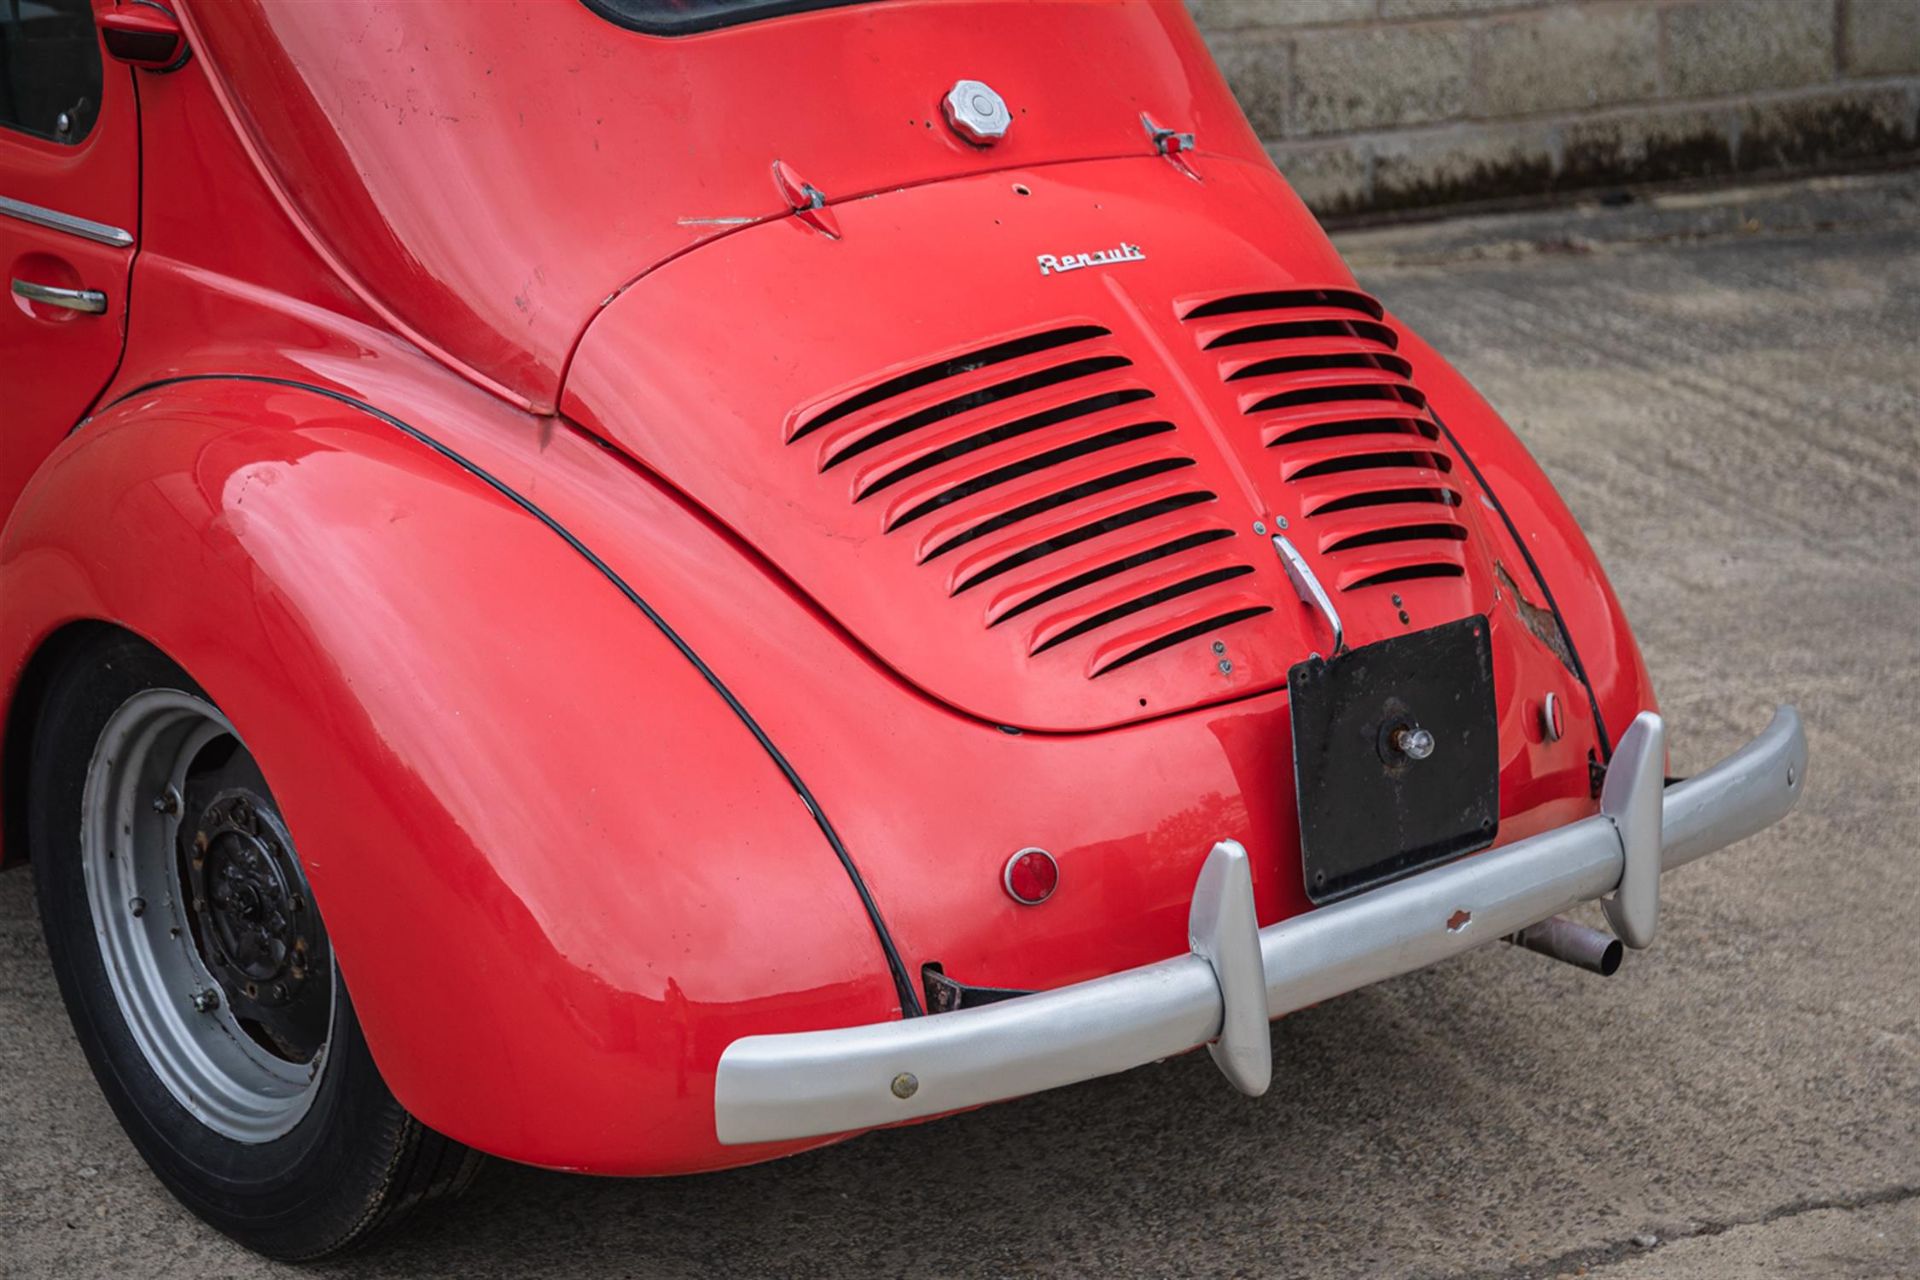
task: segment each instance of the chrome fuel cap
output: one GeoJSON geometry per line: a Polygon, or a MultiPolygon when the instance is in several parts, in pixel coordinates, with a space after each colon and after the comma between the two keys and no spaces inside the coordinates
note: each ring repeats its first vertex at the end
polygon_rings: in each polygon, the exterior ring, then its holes
{"type": "Polygon", "coordinates": [[[988,147],[1006,135],[1011,123],[1011,113],[1006,103],[991,87],[980,81],[964,79],[955,83],[943,99],[943,114],[948,124],[956,134],[975,145],[988,147]]]}

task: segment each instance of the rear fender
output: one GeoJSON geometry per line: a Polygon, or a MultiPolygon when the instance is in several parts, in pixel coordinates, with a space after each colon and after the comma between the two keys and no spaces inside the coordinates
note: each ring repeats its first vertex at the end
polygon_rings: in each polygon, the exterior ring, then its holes
{"type": "Polygon", "coordinates": [[[699,668],[590,561],[501,493],[385,420],[323,394],[255,380],[181,382],[126,398],[71,437],[37,474],[0,542],[0,667],[10,699],[33,655],[71,623],[104,620],[143,635],[192,673],[240,729],[283,806],[379,1066],[400,1100],[423,1121],[461,1141],[516,1160],[624,1173],[682,1171],[766,1157],[787,1148],[723,1149],[714,1144],[711,1095],[717,1056],[738,1035],[894,1018],[902,1001],[858,892],[791,779],[699,668]]]}
{"type": "Polygon", "coordinates": [[[1521,602],[1502,599],[1518,619],[1524,610],[1550,609],[1559,616],[1592,699],[1587,715],[1573,709],[1580,720],[1598,709],[1603,759],[1640,710],[1657,710],[1650,675],[1624,612],[1597,557],[1568,507],[1540,466],[1501,417],[1458,371],[1404,325],[1401,353],[1409,358],[1434,410],[1469,465],[1469,474],[1460,478],[1468,500],[1482,503],[1488,517],[1483,524],[1499,551],[1495,558],[1520,590],[1521,602]]]}

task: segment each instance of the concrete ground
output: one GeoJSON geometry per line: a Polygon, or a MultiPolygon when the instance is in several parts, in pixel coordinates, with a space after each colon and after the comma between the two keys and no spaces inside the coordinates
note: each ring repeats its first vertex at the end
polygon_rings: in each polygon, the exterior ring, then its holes
{"type": "MultiPolygon", "coordinates": [[[[1812,734],[1812,774],[1803,807],[1782,826],[1667,879],[1660,941],[1607,981],[1500,946],[1312,1009],[1276,1025],[1274,1091],[1257,1102],[1234,1094],[1204,1054],[751,1170],[655,1183],[597,1181],[495,1165],[461,1203],[422,1218],[396,1242],[323,1271],[352,1277],[985,1274],[1517,1277],[1590,1274],[1630,1280],[1757,1275],[1920,1276],[1920,481],[1920,175],[1904,174],[1369,232],[1342,238],[1362,279],[1462,365],[1541,457],[1587,528],[1637,627],[1672,726],[1674,768],[1695,771],[1761,728],[1776,699],[1799,704],[1812,734]]],[[[43,956],[26,873],[0,876],[0,1274],[252,1277],[280,1270],[230,1246],[173,1205],[120,1135],[75,1046],[43,956]]]]}

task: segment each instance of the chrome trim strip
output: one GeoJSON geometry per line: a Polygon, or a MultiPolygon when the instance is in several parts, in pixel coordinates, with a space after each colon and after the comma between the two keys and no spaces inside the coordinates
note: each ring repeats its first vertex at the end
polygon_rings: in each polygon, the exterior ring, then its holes
{"type": "Polygon", "coordinates": [[[127,231],[117,227],[38,206],[0,195],[0,214],[25,222],[74,235],[94,242],[116,247],[131,247],[135,238],[127,231]]]}
{"type": "MultiPolygon", "coordinates": [[[[1808,748],[1793,708],[1781,707],[1766,731],[1740,751],[1688,782],[1663,790],[1659,769],[1625,769],[1626,796],[1610,811],[1258,929],[1259,973],[1231,960],[1221,933],[1240,913],[1221,904],[1238,896],[1236,851],[1223,841],[1203,868],[1190,927],[1195,953],[995,1004],[920,1018],[827,1030],[743,1037],[727,1047],[718,1064],[714,1098],[717,1137],[728,1145],[836,1134],[936,1115],[1111,1074],[1223,1039],[1223,1020],[1262,994],[1270,1018],[1468,951],[1621,888],[1630,854],[1622,845],[1657,807],[1662,864],[1667,870],[1749,835],[1785,815],[1803,788],[1808,748]],[[902,1072],[915,1076],[918,1088],[902,1099],[890,1086],[902,1072]]],[[[1616,757],[1662,760],[1660,719],[1642,715],[1623,737],[1616,757]]],[[[1257,1083],[1261,1066],[1243,1056],[1254,1047],[1236,1027],[1227,1051],[1237,1083],[1257,1083]]]]}
{"type": "Polygon", "coordinates": [[[1792,707],[1781,707],[1763,733],[1719,764],[1665,790],[1662,825],[1662,869],[1667,872],[1769,827],[1793,809],[1803,789],[1809,762],[1803,724],[1792,707]]]}
{"type": "Polygon", "coordinates": [[[1281,559],[1287,575],[1303,603],[1316,607],[1325,617],[1332,631],[1332,645],[1329,657],[1337,657],[1346,648],[1342,621],[1327,593],[1298,549],[1284,535],[1274,534],[1271,540],[1281,559]]]}

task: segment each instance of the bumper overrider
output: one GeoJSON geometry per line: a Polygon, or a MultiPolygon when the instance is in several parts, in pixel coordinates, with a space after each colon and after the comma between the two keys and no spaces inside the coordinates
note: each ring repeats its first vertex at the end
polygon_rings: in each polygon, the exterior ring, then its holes
{"type": "Polygon", "coordinates": [[[836,1029],[743,1037],[723,1051],[715,1088],[716,1133],[723,1145],[793,1139],[854,1131],[959,1110],[1111,1074],[1206,1045],[1229,1080],[1249,1095],[1264,1093],[1271,1079],[1269,1020],[1346,992],[1423,967],[1513,934],[1581,903],[1599,899],[1614,933],[1630,947],[1646,947],[1655,934],[1661,874],[1763,829],[1790,811],[1804,786],[1807,749],[1798,713],[1784,706],[1756,739],[1709,770],[1671,786],[1664,785],[1665,741],[1661,717],[1643,712],[1622,737],[1605,776],[1599,814],[1261,928],[1256,923],[1248,855],[1236,841],[1216,843],[1200,871],[1190,911],[1190,953],[1073,985],[941,1015],[836,1029]]]}

